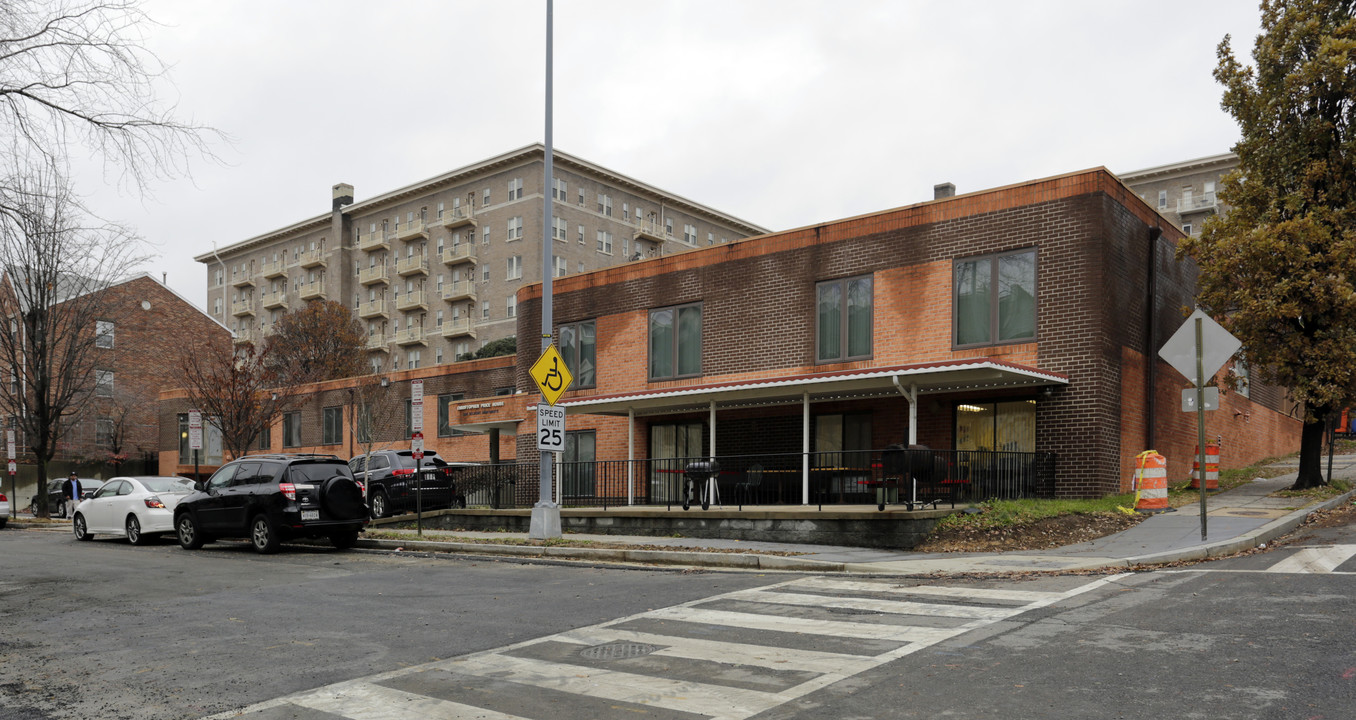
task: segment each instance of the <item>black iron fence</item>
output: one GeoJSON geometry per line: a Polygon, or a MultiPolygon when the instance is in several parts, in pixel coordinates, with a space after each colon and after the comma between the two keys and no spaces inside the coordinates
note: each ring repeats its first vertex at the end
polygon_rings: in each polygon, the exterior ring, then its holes
{"type": "MultiPolygon", "coordinates": [[[[1033,453],[889,448],[874,451],[716,456],[719,472],[713,476],[717,497],[723,506],[802,504],[808,498],[810,504],[906,504],[973,501],[1053,496],[1056,459],[1053,453],[1033,453]]],[[[559,501],[563,507],[608,507],[632,505],[681,506],[686,498],[699,504],[707,474],[702,474],[689,488],[688,465],[711,460],[707,457],[558,463],[559,501]]],[[[469,506],[500,508],[534,502],[538,492],[539,465],[534,462],[465,467],[456,480],[469,506]]]]}

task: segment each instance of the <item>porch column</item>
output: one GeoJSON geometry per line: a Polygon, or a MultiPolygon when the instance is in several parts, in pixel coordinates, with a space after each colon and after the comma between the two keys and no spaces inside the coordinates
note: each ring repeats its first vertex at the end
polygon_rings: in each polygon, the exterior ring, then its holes
{"type": "Polygon", "coordinates": [[[905,397],[909,405],[909,418],[908,445],[911,446],[917,444],[917,391],[916,383],[911,383],[908,389],[905,390],[899,380],[899,376],[895,375],[892,380],[900,394],[905,397]]]}
{"type": "Polygon", "coordinates": [[[716,441],[717,437],[716,426],[716,404],[713,398],[709,405],[709,421],[711,441],[710,452],[710,460],[714,461],[717,454],[716,449],[716,441]]]}
{"type": "Polygon", "coordinates": [[[802,447],[802,504],[806,505],[810,504],[810,464],[809,460],[810,446],[810,406],[808,390],[803,395],[803,424],[802,447]]]}
{"type": "Polygon", "coordinates": [[[627,477],[628,505],[634,505],[634,463],[635,459],[634,454],[634,408],[628,408],[628,436],[627,477]]]}

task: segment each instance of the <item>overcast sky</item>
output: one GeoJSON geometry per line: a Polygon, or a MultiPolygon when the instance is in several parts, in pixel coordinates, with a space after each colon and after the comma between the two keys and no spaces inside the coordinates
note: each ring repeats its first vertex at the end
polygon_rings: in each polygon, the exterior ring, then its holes
{"type": "MultiPolygon", "coordinates": [[[[557,0],[555,7],[555,148],[776,231],[931,199],[933,184],[949,181],[962,193],[1099,166],[1120,172],[1226,152],[1237,139],[1237,126],[1219,107],[1220,89],[1211,78],[1218,41],[1231,33],[1236,53],[1248,59],[1259,25],[1256,3],[1172,0],[1023,2],[704,0],[557,0]]],[[[206,269],[191,257],[329,211],[332,184],[351,182],[358,201],[544,139],[545,0],[386,2],[319,0],[147,0],[146,9],[165,26],[150,29],[149,46],[170,66],[180,117],[218,128],[234,140],[216,148],[221,162],[196,161],[191,179],[154,183],[144,198],[88,172],[78,176],[79,189],[99,215],[135,227],[159,255],[146,269],[199,306],[204,306],[206,269]]]]}

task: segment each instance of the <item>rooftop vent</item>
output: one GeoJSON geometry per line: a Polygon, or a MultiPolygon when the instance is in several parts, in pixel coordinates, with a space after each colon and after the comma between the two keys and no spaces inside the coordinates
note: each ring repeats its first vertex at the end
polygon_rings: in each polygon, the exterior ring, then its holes
{"type": "Polygon", "coordinates": [[[953,197],[956,189],[954,184],[949,182],[934,185],[934,199],[941,199],[953,197]]]}

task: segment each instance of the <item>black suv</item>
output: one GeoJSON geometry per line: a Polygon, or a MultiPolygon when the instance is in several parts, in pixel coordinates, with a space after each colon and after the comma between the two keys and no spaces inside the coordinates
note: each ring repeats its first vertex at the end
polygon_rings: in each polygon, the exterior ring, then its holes
{"type": "Polygon", "coordinates": [[[333,455],[294,454],[261,454],[241,457],[222,466],[205,482],[195,483],[197,491],[181,500],[175,509],[174,525],[179,542],[184,549],[192,550],[221,537],[248,538],[259,553],[275,553],[282,540],[300,537],[328,537],[335,548],[346,549],[355,546],[359,534],[368,521],[362,485],[355,480],[344,461],[333,455]]]}
{"type": "Polygon", "coordinates": [[[425,451],[421,461],[418,482],[415,475],[415,462],[411,450],[383,450],[357,456],[348,462],[354,477],[366,480],[372,518],[383,518],[399,512],[414,511],[420,506],[424,511],[466,507],[466,496],[457,485],[456,476],[466,468],[479,466],[473,463],[447,463],[433,451],[425,451]],[[422,502],[417,496],[422,492],[422,502]]]}

